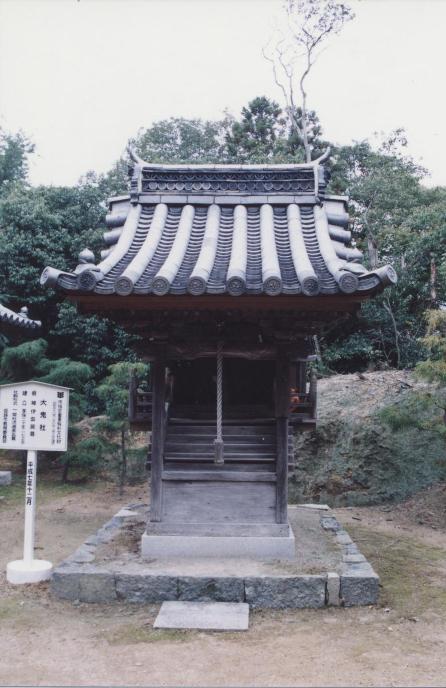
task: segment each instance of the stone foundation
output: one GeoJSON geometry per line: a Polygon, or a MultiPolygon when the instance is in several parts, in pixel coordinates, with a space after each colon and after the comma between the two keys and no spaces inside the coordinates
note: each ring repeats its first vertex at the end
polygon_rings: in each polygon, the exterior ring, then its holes
{"type": "Polygon", "coordinates": [[[146,514],[144,509],[137,505],[122,510],[55,569],[51,583],[52,593],[61,598],[75,601],[105,603],[118,601],[132,603],[155,603],[168,600],[197,601],[246,602],[253,608],[321,608],[327,606],[351,606],[376,604],[378,597],[380,579],[329,510],[291,506],[288,513],[296,535],[296,559],[292,561],[256,562],[247,558],[230,560],[222,558],[205,559],[181,558],[142,560],[139,551],[133,551],[146,524],[146,514]],[[128,547],[131,539],[133,549],[128,547]]]}

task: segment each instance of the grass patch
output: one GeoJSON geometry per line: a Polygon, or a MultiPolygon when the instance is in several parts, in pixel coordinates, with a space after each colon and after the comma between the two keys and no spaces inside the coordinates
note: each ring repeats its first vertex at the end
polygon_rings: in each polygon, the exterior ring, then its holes
{"type": "Polygon", "coordinates": [[[18,601],[12,598],[0,598],[0,624],[5,621],[16,620],[18,616],[20,616],[22,611],[22,607],[20,607],[18,601]]]}
{"type": "Polygon", "coordinates": [[[410,537],[394,536],[375,532],[350,524],[348,528],[354,540],[380,576],[381,582],[380,606],[391,607],[403,615],[412,616],[428,611],[446,614],[446,549],[430,546],[410,537]]]}
{"type": "MultiPolygon", "coordinates": [[[[95,490],[95,482],[90,482],[82,485],[76,484],[63,484],[47,478],[38,476],[37,483],[37,497],[39,504],[48,502],[64,496],[81,492],[88,492],[95,490]]],[[[0,487],[0,511],[21,505],[25,498],[25,475],[13,476],[12,485],[0,487]]]]}

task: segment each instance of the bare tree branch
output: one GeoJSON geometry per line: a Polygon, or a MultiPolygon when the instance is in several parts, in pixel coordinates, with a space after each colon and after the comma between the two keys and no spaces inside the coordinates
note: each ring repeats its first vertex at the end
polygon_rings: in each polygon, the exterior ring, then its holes
{"type": "Polygon", "coordinates": [[[263,57],[272,64],[274,81],[281,91],[285,102],[285,106],[291,125],[296,131],[302,141],[307,163],[312,161],[311,126],[308,115],[306,81],[320,52],[320,47],[330,34],[338,34],[346,23],[355,17],[350,8],[345,4],[336,0],[285,0],[284,4],[286,23],[285,30],[276,30],[276,37],[272,50],[269,55],[266,48],[262,49],[263,57]],[[300,94],[300,117],[295,95],[297,89],[300,94]],[[304,58],[304,65],[299,68],[299,62],[304,58]]]}

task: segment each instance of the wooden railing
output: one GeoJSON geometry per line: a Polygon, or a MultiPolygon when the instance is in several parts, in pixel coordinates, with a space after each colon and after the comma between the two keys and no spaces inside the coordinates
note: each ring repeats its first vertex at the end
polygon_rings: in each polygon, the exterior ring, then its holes
{"type": "Polygon", "coordinates": [[[317,413],[317,377],[315,373],[312,373],[310,379],[307,392],[305,393],[300,392],[293,388],[290,393],[290,415],[289,419],[292,424],[300,424],[300,423],[313,425],[316,421],[317,413]]]}
{"type": "MultiPolygon", "coordinates": [[[[316,419],[317,395],[317,379],[314,373],[310,379],[307,392],[305,394],[292,390],[290,393],[290,414],[289,419],[291,424],[297,424],[310,425],[315,423],[316,419]]],[[[130,423],[136,425],[141,424],[150,427],[152,419],[152,392],[148,390],[143,390],[139,387],[134,379],[130,379],[128,415],[130,423]]]]}
{"type": "Polygon", "coordinates": [[[129,383],[129,392],[128,417],[131,424],[143,423],[144,424],[151,423],[152,415],[152,391],[148,390],[144,390],[139,387],[135,377],[131,377],[129,383]]]}

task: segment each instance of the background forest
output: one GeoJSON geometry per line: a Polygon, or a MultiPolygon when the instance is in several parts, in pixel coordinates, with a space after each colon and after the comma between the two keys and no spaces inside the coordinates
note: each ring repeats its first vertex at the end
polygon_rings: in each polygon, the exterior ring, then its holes
{"type": "MultiPolygon", "coordinates": [[[[29,158],[35,149],[24,133],[0,131],[0,301],[15,310],[26,303],[32,318],[43,321],[41,339],[19,344],[0,336],[1,381],[35,378],[73,387],[72,422],[77,423],[84,417],[107,413],[112,429],[125,431],[118,421],[126,401],[124,392],[129,366],[137,364],[132,348],[132,337],[106,319],[77,315],[75,307],[65,301],[62,293],[39,287],[40,272],[49,264],[70,271],[77,263],[77,255],[85,246],[100,254],[108,196],[127,192],[129,160],[123,155],[106,175],[88,170],[74,187],[30,186],[27,176],[29,158]]],[[[307,113],[313,158],[331,146],[329,193],[348,195],[354,240],[365,255],[364,265],[391,263],[398,273],[398,285],[362,307],[361,314],[347,326],[334,327],[320,339],[320,375],[378,370],[413,368],[428,357],[432,342],[425,338],[429,324],[424,314],[430,310],[440,310],[446,298],[446,187],[430,188],[423,184],[428,172],[405,154],[406,139],[403,129],[341,147],[326,140],[316,112],[307,113]]],[[[140,130],[130,142],[142,158],[151,162],[270,163],[299,162],[305,160],[305,147],[285,109],[263,95],[248,102],[238,117],[227,114],[220,122],[177,118],[156,122],[149,128],[140,130]]],[[[69,453],[66,461],[93,468],[107,447],[102,433],[88,439],[89,444],[69,453]]],[[[399,423],[393,416],[389,423],[399,423]]]]}

